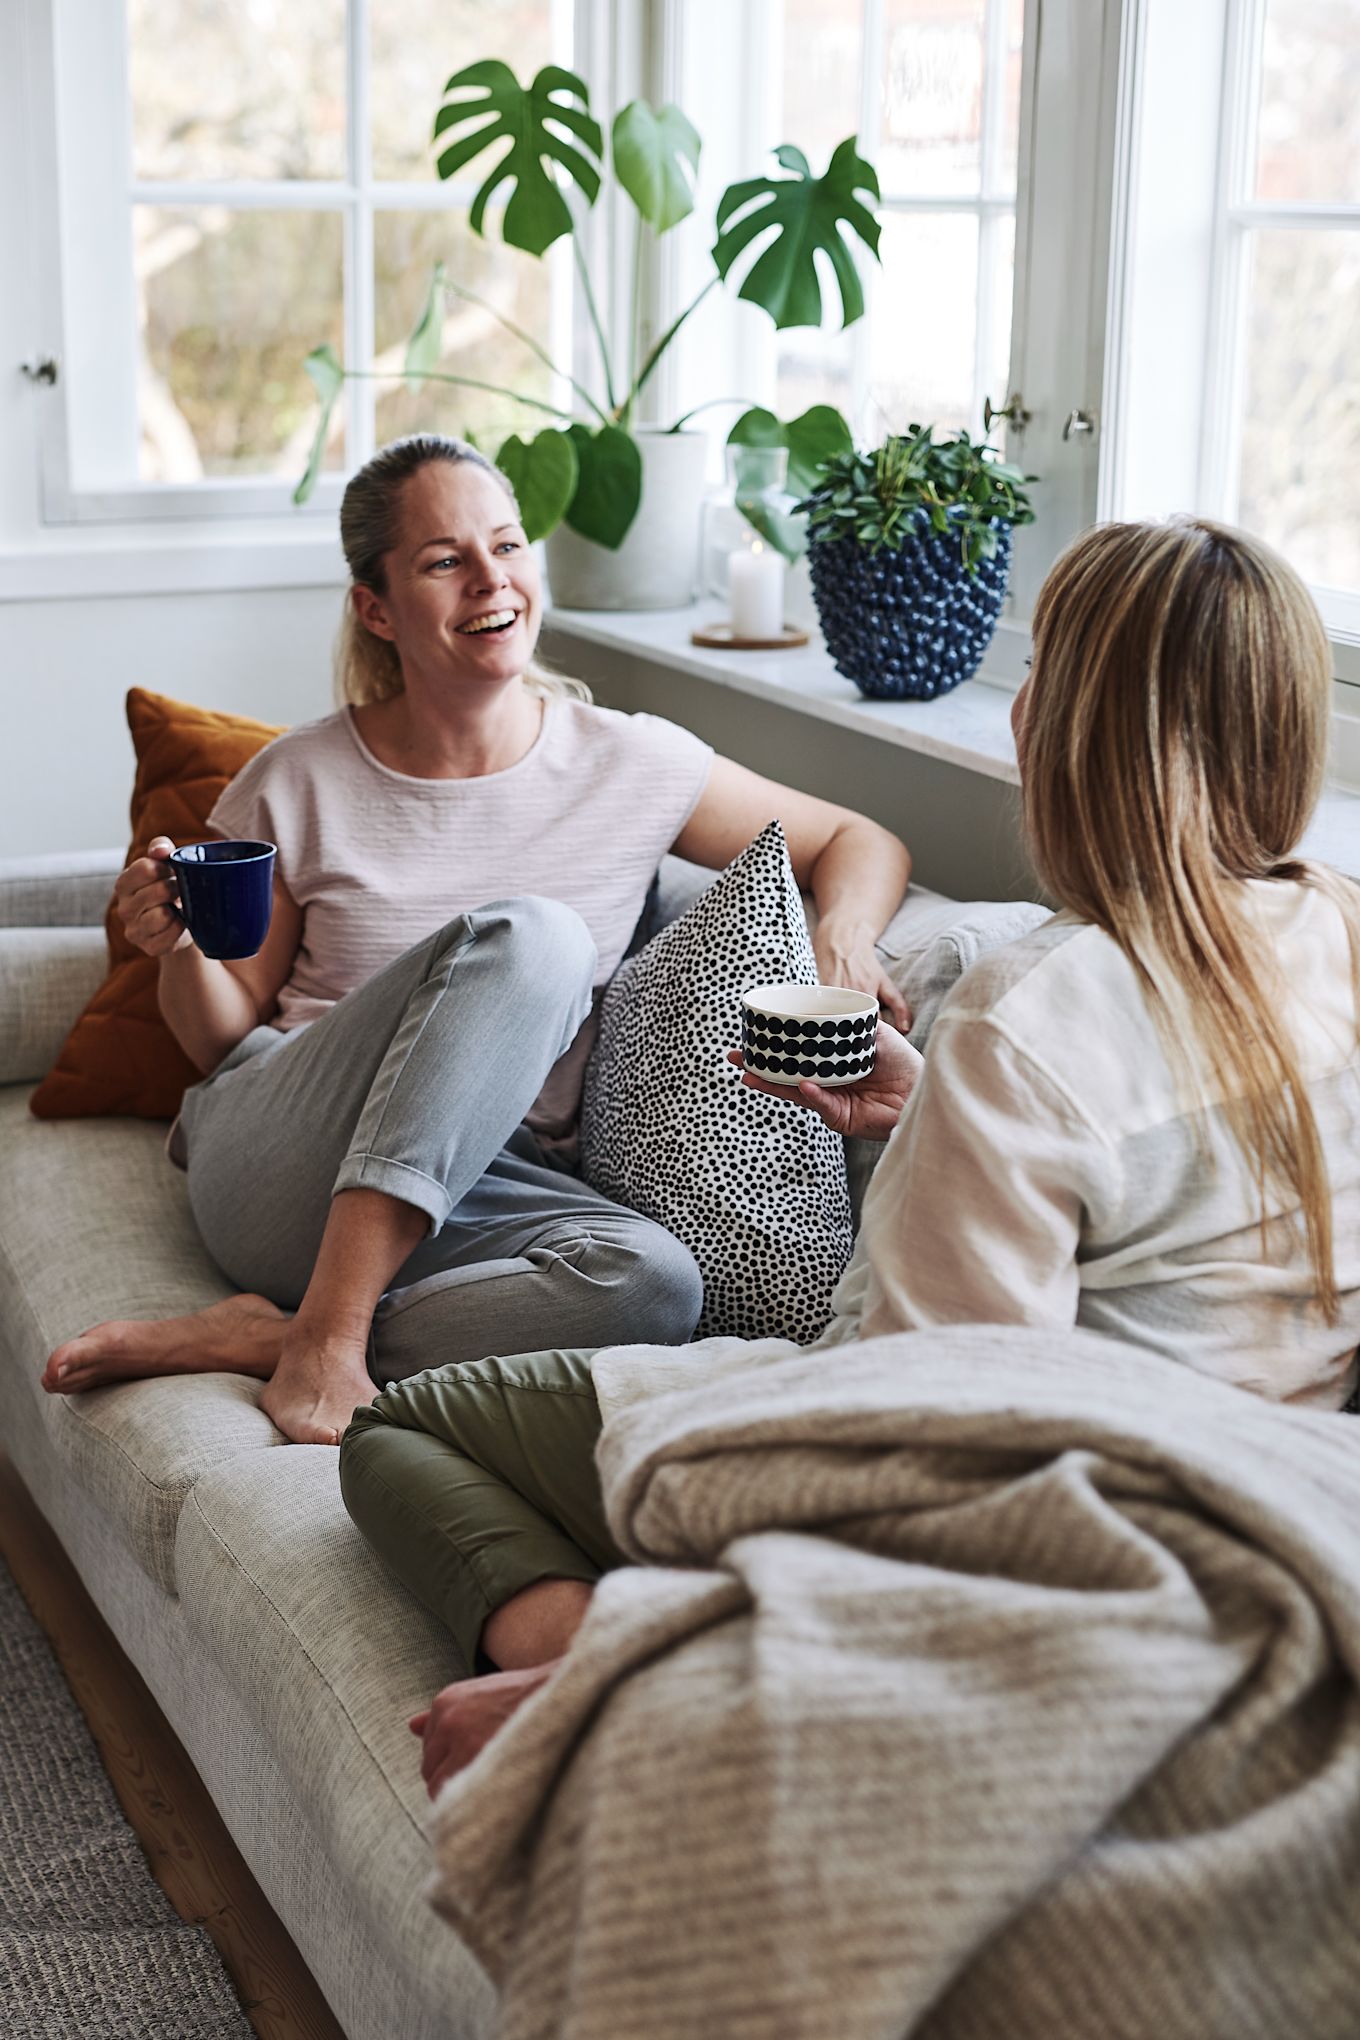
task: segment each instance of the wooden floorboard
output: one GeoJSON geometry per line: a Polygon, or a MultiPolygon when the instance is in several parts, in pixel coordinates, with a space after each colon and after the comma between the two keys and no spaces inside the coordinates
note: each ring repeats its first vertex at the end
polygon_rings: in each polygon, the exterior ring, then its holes
{"type": "Polygon", "coordinates": [[[293,1942],[253,1877],[187,1754],[142,1679],[96,1608],[62,1546],[5,1456],[0,1452],[0,1553],[47,1636],[96,1743],[115,1791],[162,1887],[182,1919],[201,1925],[217,1947],[259,2040],[345,2040],[345,2036],[293,1942]]]}

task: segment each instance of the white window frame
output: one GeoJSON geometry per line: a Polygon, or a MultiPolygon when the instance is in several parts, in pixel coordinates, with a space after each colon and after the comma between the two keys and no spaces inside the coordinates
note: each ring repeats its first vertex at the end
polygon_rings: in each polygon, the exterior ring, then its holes
{"type": "MultiPolygon", "coordinates": [[[[1240,419],[1245,377],[1248,235],[1261,227],[1360,229],[1360,205],[1282,204],[1251,196],[1265,0],[1202,0],[1191,10],[1180,0],[1125,0],[1111,277],[1112,320],[1107,403],[1113,418],[1100,473],[1099,515],[1159,517],[1187,507],[1232,523],[1239,515],[1240,419]],[[1167,133],[1178,136],[1175,152],[1164,147],[1167,133]]],[[[1312,587],[1332,644],[1339,717],[1360,716],[1360,593],[1312,587]]],[[[1338,728],[1338,756],[1345,780],[1360,784],[1360,731],[1352,745],[1350,728],[1338,728]]]]}
{"type": "MultiPolygon", "coordinates": [[[[1305,232],[1338,228],[1360,234],[1360,203],[1285,203],[1259,200],[1252,193],[1260,94],[1266,0],[1228,0],[1224,98],[1220,121],[1220,157],[1210,320],[1209,363],[1221,362],[1221,372],[1207,377],[1203,403],[1204,433],[1200,459],[1199,497],[1205,512],[1233,523],[1239,521],[1241,435],[1235,424],[1242,414],[1245,387],[1249,237],[1253,231],[1271,228],[1305,232]]],[[[1329,628],[1339,639],[1360,642],[1360,592],[1314,584],[1313,592],[1329,628]]]]}
{"type": "MultiPolygon", "coordinates": [[[[55,198],[50,230],[38,236],[38,279],[47,355],[58,363],[58,379],[41,433],[41,516],[47,526],[133,524],[288,517],[297,522],[334,524],[344,476],[324,473],[303,510],[290,508],[296,477],[212,478],[181,484],[122,480],[137,464],[137,358],[132,261],[131,208],[137,202],[337,212],[343,220],[343,351],[346,364],[371,366],[374,325],[373,219],[379,211],[452,211],[469,207],[481,179],[433,183],[376,180],[372,174],[368,66],[368,0],[346,0],[347,177],[339,180],[166,182],[133,178],[124,0],[23,0],[26,10],[27,91],[36,143],[35,185],[55,198]],[[121,160],[129,167],[125,184],[94,181],[80,166],[80,146],[98,161],[121,160]],[[96,479],[82,487],[73,480],[72,458],[78,434],[82,461],[96,479]],[[77,315],[81,295],[103,309],[99,320],[77,315]],[[112,405],[103,396],[111,382],[122,398],[112,405]]],[[[361,378],[345,386],[346,469],[351,471],[373,452],[376,384],[361,378]]],[[[550,252],[553,312],[550,353],[569,366],[573,350],[571,250],[565,241],[550,252]]],[[[554,0],[559,41],[572,14],[570,0],[554,0]]],[[[563,376],[558,401],[570,394],[563,376]]],[[[598,19],[586,29],[599,37],[598,19]]]]}
{"type": "MultiPolygon", "coordinates": [[[[1007,430],[1006,454],[1038,474],[1035,524],[1017,531],[1009,602],[983,675],[1010,686],[1022,676],[1033,597],[1053,557],[1096,516],[1158,514],[1208,496],[1224,514],[1231,477],[1223,452],[1232,378],[1200,376],[1231,320],[1245,230],[1266,215],[1331,225],[1336,209],[1264,207],[1242,196],[1253,81],[1235,91],[1236,125],[1220,123],[1221,95],[1260,43],[1248,30],[1259,0],[1029,0],[1022,71],[1010,386],[1029,415],[1023,431],[1007,430]],[[1149,133],[1169,122],[1178,151],[1150,150],[1149,133]],[[1064,439],[1063,424],[1079,411],[1095,430],[1064,439]]],[[[21,469],[31,443],[42,468],[26,539],[25,477],[11,472],[0,595],[160,586],[261,586],[340,576],[333,519],[340,480],[323,476],[306,512],[291,509],[288,480],[70,489],[67,414],[82,347],[103,346],[114,306],[97,334],[64,323],[55,106],[55,10],[78,5],[118,19],[118,63],[123,64],[122,8],[107,0],[18,0],[28,183],[23,223],[34,287],[25,293],[21,356],[62,365],[56,389],[20,386],[7,412],[21,469]]],[[[573,58],[602,120],[636,93],[680,102],[704,135],[699,209],[709,219],[723,185],[751,171],[776,141],[769,85],[781,0],[576,0],[573,58]]],[[[774,396],[776,334],[765,315],[717,289],[651,382],[644,416],[663,423],[718,395],[774,396]]],[[[346,359],[359,360],[372,325],[371,263],[359,260],[374,206],[466,206],[471,186],[374,185],[363,147],[354,181],[257,192],[348,208],[350,286],[345,309],[346,359]]],[[[596,205],[578,237],[617,359],[631,313],[632,214],[596,205]]],[[[665,238],[641,310],[648,339],[690,298],[708,271],[707,237],[684,226],[665,238]]],[[[591,384],[598,380],[595,343],[576,291],[552,348],[591,384]]],[[[1360,684],[1360,629],[1328,610],[1339,679],[1360,684]]],[[[350,465],[371,440],[373,385],[351,385],[350,465]]],[[[128,118],[105,70],[86,112],[90,121],[128,118]]],[[[1360,755],[1360,699],[1344,686],[1338,705],[1351,713],[1360,755]]],[[[244,187],[192,187],[197,194],[250,202],[244,187]]],[[[98,239],[94,222],[66,221],[67,238],[98,239]]],[[[352,0],[350,39],[361,38],[365,0],[352,0]]],[[[352,93],[350,123],[366,138],[364,107],[352,93]]],[[[131,280],[124,266],[125,328],[131,333],[131,280]]],[[[882,18],[881,0],[864,0],[869,25],[882,18]]],[[[870,123],[866,82],[860,132],[870,123]]]]}
{"type": "MultiPolygon", "coordinates": [[[[999,408],[1006,397],[991,386],[989,371],[996,323],[995,286],[995,247],[1002,223],[1017,216],[1017,191],[1002,186],[999,176],[1003,145],[1004,98],[997,88],[1006,55],[1006,0],[984,0],[984,64],[980,135],[979,188],[976,194],[956,195],[898,191],[884,186],[877,209],[880,216],[974,218],[978,224],[978,283],[968,429],[976,436],[982,432],[984,398],[991,397],[999,408]]],[[[877,163],[881,123],[878,83],[887,60],[885,0],[863,0],[857,147],[868,162],[877,163]]],[[[857,436],[875,431],[869,416],[871,399],[871,332],[881,281],[879,265],[867,260],[859,265],[867,302],[865,314],[851,329],[850,392],[846,415],[857,436]]],[[[774,73],[783,71],[783,32],[769,58],[774,73]]],[[[1039,0],[1029,0],[1030,11],[1036,8],[1039,0]]]]}
{"type": "MultiPolygon", "coordinates": [[[[1096,516],[1108,295],[1109,215],[1113,165],[1111,142],[1118,99],[1122,0],[1028,0],[1022,71],[1017,189],[1014,197],[988,188],[963,200],[910,199],[902,210],[1016,213],[1010,384],[1005,392],[985,389],[981,316],[974,379],[980,426],[983,394],[999,406],[1018,392],[1029,418],[1004,436],[1007,456],[1043,478],[1033,493],[1037,522],[1016,532],[1009,602],[979,677],[1011,689],[1023,679],[1033,598],[1054,556],[1096,516]],[[1077,410],[1096,421],[1091,434],[1063,437],[1063,424],[1077,410]]],[[[684,105],[705,139],[699,202],[711,209],[724,184],[751,173],[775,142],[770,90],[778,0],[751,0],[734,21],[728,0],[687,0],[682,31],[667,47],[666,93],[684,105]],[[729,142],[737,109],[744,123],[738,151],[729,142]],[[712,62],[718,47],[728,61],[712,62]]],[[[695,320],[695,343],[678,369],[670,408],[674,413],[731,391],[768,404],[774,402],[777,339],[770,321],[728,292],[716,292],[695,320]]],[[[672,316],[703,276],[694,261],[664,279],[663,316],[672,316]]],[[[877,133],[876,83],[867,60],[861,70],[860,147],[877,133]]],[[[858,351],[866,359],[874,265],[865,261],[867,315],[859,330],[858,351]]],[[[865,0],[866,26],[883,22],[880,0],[865,0]]],[[[1005,22],[994,6],[992,34],[998,38],[1005,22]]]]}

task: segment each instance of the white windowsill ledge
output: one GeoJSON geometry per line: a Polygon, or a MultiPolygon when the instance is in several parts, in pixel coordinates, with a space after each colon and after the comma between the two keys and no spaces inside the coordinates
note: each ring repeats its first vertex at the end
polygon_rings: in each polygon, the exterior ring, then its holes
{"type": "MultiPolygon", "coordinates": [[[[806,647],[768,653],[705,649],[690,643],[691,630],[715,619],[711,602],[672,612],[591,612],[560,609],[548,612],[546,627],[563,636],[654,661],[699,678],[1015,786],[1020,782],[1010,724],[1011,687],[999,679],[989,682],[986,669],[954,691],[927,702],[880,702],[867,700],[837,672],[815,628],[806,647]]],[[[1304,853],[1360,880],[1360,795],[1329,786],[1302,843],[1304,853]]]]}
{"type": "Polygon", "coordinates": [[[154,530],[83,527],[47,532],[37,541],[13,549],[0,544],[0,603],[329,586],[344,587],[348,578],[334,517],[320,518],[301,513],[295,518],[227,522],[214,529],[210,545],[192,521],[166,522],[154,530]]]}
{"type": "Polygon", "coordinates": [[[705,649],[689,642],[692,630],[717,620],[712,602],[675,611],[614,613],[550,609],[545,628],[620,652],[649,658],[683,672],[1012,784],[1019,784],[1009,720],[1011,693],[1002,683],[988,684],[985,674],[932,702],[870,701],[837,672],[815,627],[807,646],[769,653],[705,649]]]}

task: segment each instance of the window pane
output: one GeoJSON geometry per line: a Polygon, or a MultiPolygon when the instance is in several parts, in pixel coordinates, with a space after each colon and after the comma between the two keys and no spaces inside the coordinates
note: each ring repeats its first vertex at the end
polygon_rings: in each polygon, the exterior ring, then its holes
{"type": "MultiPolygon", "coordinates": [[[[508,62],[520,82],[527,84],[542,66],[555,60],[571,67],[571,48],[554,51],[552,30],[555,11],[569,25],[569,10],[553,6],[553,0],[370,0],[372,147],[372,173],[377,180],[436,180],[431,138],[446,79],[467,64],[495,57],[508,62]]],[[[480,158],[466,173],[482,178],[487,172],[480,158]]]]}
{"type": "Polygon", "coordinates": [[[844,0],[830,8],[824,0],[786,0],[783,9],[782,117],[777,140],[801,147],[817,174],[823,171],[835,145],[859,131],[862,47],[862,0],[844,0]]]}
{"type": "Polygon", "coordinates": [[[1353,342],[1360,327],[1360,233],[1274,230],[1256,233],[1248,315],[1246,397],[1238,521],[1276,545],[1306,578],[1319,585],[1360,590],[1360,367],[1353,342]]]}
{"type": "MultiPolygon", "coordinates": [[[[987,391],[995,407],[1000,408],[1010,394],[1010,352],[1014,278],[1015,221],[1012,214],[994,220],[984,239],[984,261],[990,260],[991,286],[988,314],[990,330],[984,337],[984,365],[987,391]],[[990,243],[990,259],[985,251],[990,243]]],[[[981,417],[970,422],[969,430],[982,431],[981,417]]]]}
{"type": "Polygon", "coordinates": [[[981,182],[982,92],[985,57],[985,0],[886,0],[882,138],[877,167],[884,192],[925,195],[978,193],[981,182]]]}
{"type": "Polygon", "coordinates": [[[874,437],[886,430],[899,431],[913,421],[947,428],[974,427],[973,408],[974,364],[978,282],[978,223],[975,215],[890,214],[883,219],[882,275],[878,278],[870,334],[870,370],[874,437]]]}
{"type": "MultiPolygon", "coordinates": [[[[422,312],[434,263],[442,258],[451,277],[493,302],[509,318],[548,347],[550,266],[499,242],[499,223],[488,217],[495,239],[472,235],[463,212],[377,212],[374,223],[376,330],[376,367],[400,371],[407,341],[422,312]]],[[[509,431],[534,432],[552,420],[503,397],[430,381],[414,388],[399,382],[377,384],[376,443],[416,431],[472,432],[479,444],[493,453],[509,431]]],[[[449,297],[439,370],[497,384],[545,401],[554,401],[550,370],[481,307],[449,297]]]]}
{"type": "Polygon", "coordinates": [[[134,175],[144,179],[342,179],[346,165],[345,62],[345,0],[249,0],[233,7],[218,0],[128,0],[134,175]]]}
{"type": "Polygon", "coordinates": [[[1275,201],[1360,202],[1360,15],[1360,0],[1267,0],[1263,45],[1255,191],[1259,199],[1275,201]]]}
{"type": "Polygon", "coordinates": [[[999,159],[993,168],[995,190],[1014,194],[1017,187],[1019,125],[1025,10],[1024,0],[1006,0],[1006,31],[1002,75],[999,86],[1002,114],[999,159]]]}
{"type": "Polygon", "coordinates": [[[778,357],[776,408],[778,417],[792,419],[814,404],[828,404],[840,411],[857,433],[861,423],[852,415],[854,327],[848,333],[837,330],[798,329],[781,336],[778,357]]]}
{"type": "MultiPolygon", "coordinates": [[[[342,223],[336,212],[134,207],[135,260],[141,323],[139,472],[143,480],[180,482],[211,476],[275,475],[295,480],[304,469],[315,421],[315,394],[301,364],[309,350],[328,341],[342,354],[342,223]]],[[[338,429],[327,465],[339,466],[343,450],[338,429]]]]}

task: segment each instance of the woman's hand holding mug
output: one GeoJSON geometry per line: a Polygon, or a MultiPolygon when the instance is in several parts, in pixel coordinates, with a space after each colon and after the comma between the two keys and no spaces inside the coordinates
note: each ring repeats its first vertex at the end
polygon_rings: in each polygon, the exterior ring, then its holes
{"type": "Polygon", "coordinates": [[[193,942],[207,958],[219,960],[245,959],[257,955],[265,940],[271,921],[276,845],[262,841],[217,839],[175,847],[168,837],[153,837],[145,857],[132,861],[115,883],[115,902],[129,940],[148,955],[163,957],[193,942]]]}
{"type": "Polygon", "coordinates": [[[159,836],[152,839],[144,856],[134,859],[119,875],[115,883],[113,901],[125,934],[133,946],[150,956],[161,957],[191,944],[192,938],[177,908],[178,893],[168,861],[175,846],[171,838],[159,836]]]}
{"type": "MultiPolygon", "coordinates": [[[[880,1021],[876,1034],[874,1068],[868,1076],[854,1082],[826,1088],[808,1077],[786,1084],[771,1083],[754,1072],[743,1070],[744,1085],[815,1112],[833,1132],[884,1143],[891,1135],[925,1064],[922,1056],[892,1026],[880,1021]]],[[[728,1051],[728,1061],[743,1069],[743,1050],[736,1048],[728,1051]]]]}

